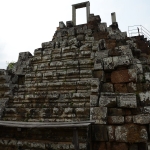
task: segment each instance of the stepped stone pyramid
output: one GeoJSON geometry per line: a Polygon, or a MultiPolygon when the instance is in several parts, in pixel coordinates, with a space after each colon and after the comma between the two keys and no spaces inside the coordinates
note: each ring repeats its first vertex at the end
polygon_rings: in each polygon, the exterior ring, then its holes
{"type": "Polygon", "coordinates": [[[30,52],[21,52],[17,61],[12,68],[8,66],[7,70],[0,69],[0,150],[85,150],[148,150],[149,135],[150,113],[150,49],[147,43],[141,39],[141,36],[132,37],[128,37],[126,32],[121,32],[116,21],[114,12],[112,15],[112,24],[108,27],[106,23],[102,23],[100,16],[92,14],[89,12],[90,3],[88,2],[72,5],[73,11],[73,17],[72,21],[67,21],[65,26],[64,22],[59,22],[59,26],[54,35],[52,41],[42,43],[41,48],[35,49],[33,56],[30,52]],[[87,24],[76,25],[75,16],[76,8],[86,7],[87,11],[87,24]]]}

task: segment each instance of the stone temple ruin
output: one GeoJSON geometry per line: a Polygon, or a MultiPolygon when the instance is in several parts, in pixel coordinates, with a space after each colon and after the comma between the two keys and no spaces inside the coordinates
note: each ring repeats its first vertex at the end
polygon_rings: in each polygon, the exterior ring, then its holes
{"type": "Polygon", "coordinates": [[[65,26],[64,22],[59,22],[59,26],[53,37],[52,41],[43,43],[41,48],[35,49],[33,57],[30,52],[20,52],[18,60],[12,68],[8,66],[7,70],[0,69],[0,150],[121,150],[147,150],[149,141],[150,107],[150,49],[148,43],[144,40],[142,35],[132,37],[128,37],[126,32],[121,32],[116,21],[115,13],[112,13],[112,24],[108,28],[106,23],[102,23],[99,15],[90,14],[90,2],[85,2],[78,4],[72,5],[73,16],[71,21],[67,21],[65,26]],[[87,24],[76,25],[76,9],[86,7],[87,17],[87,24]]]}

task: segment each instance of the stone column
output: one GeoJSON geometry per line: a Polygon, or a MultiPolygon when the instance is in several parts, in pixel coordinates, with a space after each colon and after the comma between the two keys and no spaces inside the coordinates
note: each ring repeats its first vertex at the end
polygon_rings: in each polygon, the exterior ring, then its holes
{"type": "Polygon", "coordinates": [[[87,21],[88,23],[90,12],[90,3],[89,1],[86,5],[86,11],[87,21]]]}
{"type": "Polygon", "coordinates": [[[72,6],[72,17],[73,25],[76,25],[76,10],[75,6],[72,6]]]}
{"type": "Polygon", "coordinates": [[[112,14],[111,12],[112,25],[115,21],[116,23],[116,15],[114,11],[112,14]]]}
{"type": "Polygon", "coordinates": [[[86,2],[80,3],[72,5],[72,21],[75,27],[76,23],[76,9],[77,9],[81,8],[86,7],[86,13],[87,21],[88,23],[90,12],[90,2],[88,1],[86,2]]]}

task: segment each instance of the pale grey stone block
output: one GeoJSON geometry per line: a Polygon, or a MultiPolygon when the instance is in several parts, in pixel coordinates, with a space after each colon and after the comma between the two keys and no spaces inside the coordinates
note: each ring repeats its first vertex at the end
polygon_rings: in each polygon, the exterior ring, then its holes
{"type": "Polygon", "coordinates": [[[96,59],[102,59],[108,57],[108,54],[109,50],[100,50],[102,51],[97,51],[95,54],[96,59]]]}
{"type": "Polygon", "coordinates": [[[99,30],[105,32],[107,29],[107,23],[101,23],[97,26],[99,26],[99,30]]]}
{"type": "Polygon", "coordinates": [[[95,120],[96,122],[96,124],[106,124],[107,116],[107,107],[92,107],[94,108],[90,108],[90,120],[95,120]]]}
{"type": "Polygon", "coordinates": [[[131,94],[127,93],[129,94],[123,94],[119,96],[117,96],[117,103],[118,107],[127,108],[136,108],[137,106],[136,95],[135,94],[131,94]]]}
{"type": "Polygon", "coordinates": [[[113,70],[114,68],[113,58],[111,57],[106,57],[108,58],[103,58],[104,70],[113,70]]]}
{"type": "Polygon", "coordinates": [[[133,123],[142,124],[149,124],[150,122],[150,115],[148,114],[141,114],[133,116],[133,123]]]}
{"type": "Polygon", "coordinates": [[[109,96],[105,95],[107,96],[101,95],[99,99],[99,106],[102,107],[116,107],[116,97],[115,96],[107,95],[109,96]]]}
{"type": "Polygon", "coordinates": [[[149,106],[150,104],[150,91],[145,91],[147,92],[143,92],[139,93],[140,102],[142,106],[144,105],[145,106],[149,106]]]}
{"type": "Polygon", "coordinates": [[[124,126],[117,126],[115,129],[115,137],[116,141],[127,142],[127,137],[128,129],[124,126]]]}
{"type": "Polygon", "coordinates": [[[93,107],[91,106],[96,107],[98,104],[98,96],[96,95],[90,95],[90,106],[93,107]]]}
{"type": "Polygon", "coordinates": [[[124,116],[109,116],[108,119],[108,123],[111,124],[123,124],[124,122],[124,116]]]}

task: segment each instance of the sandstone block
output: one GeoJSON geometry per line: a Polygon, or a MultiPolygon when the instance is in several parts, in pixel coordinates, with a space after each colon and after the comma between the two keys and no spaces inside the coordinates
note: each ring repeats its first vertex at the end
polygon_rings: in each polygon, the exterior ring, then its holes
{"type": "Polygon", "coordinates": [[[133,123],[142,124],[149,124],[150,122],[150,115],[148,114],[141,114],[133,116],[133,123]]]}
{"type": "Polygon", "coordinates": [[[43,49],[41,48],[37,48],[39,49],[35,49],[34,52],[34,56],[42,56],[43,52],[43,49]]]}
{"type": "Polygon", "coordinates": [[[99,88],[100,82],[98,78],[92,78],[91,81],[91,92],[98,92],[99,90],[99,88]]]}
{"type": "Polygon", "coordinates": [[[133,57],[131,49],[130,50],[129,45],[122,45],[124,46],[119,46],[119,50],[121,51],[121,55],[125,55],[133,57]]]}
{"type": "Polygon", "coordinates": [[[102,86],[102,92],[114,92],[113,85],[114,84],[108,83],[104,83],[102,86]]]}
{"type": "Polygon", "coordinates": [[[146,72],[145,75],[145,79],[146,81],[150,81],[150,72],[146,72]]]}
{"type": "Polygon", "coordinates": [[[94,70],[93,73],[93,77],[96,78],[100,78],[98,79],[103,80],[104,75],[104,71],[96,70],[94,70]]]}
{"type": "Polygon", "coordinates": [[[137,90],[136,83],[131,82],[127,84],[127,89],[129,93],[137,92],[135,91],[137,90]]]}
{"type": "Polygon", "coordinates": [[[106,124],[107,110],[107,108],[105,107],[92,107],[94,108],[90,108],[90,120],[95,120],[96,122],[96,124],[106,124]]]}
{"type": "Polygon", "coordinates": [[[111,57],[106,57],[108,58],[103,58],[104,70],[113,70],[114,68],[113,58],[111,57]]]}
{"type": "Polygon", "coordinates": [[[98,104],[98,96],[96,95],[90,95],[90,106],[93,107],[91,106],[96,107],[98,104]]]}
{"type": "Polygon", "coordinates": [[[127,108],[136,108],[137,106],[136,95],[134,94],[123,94],[119,96],[117,96],[117,103],[118,107],[127,108]]]}
{"type": "Polygon", "coordinates": [[[117,126],[115,129],[115,138],[117,142],[135,142],[133,143],[142,142],[146,142],[148,138],[148,136],[146,128],[143,126],[136,125],[134,124],[130,124],[132,125],[117,126]]]}
{"type": "Polygon", "coordinates": [[[108,116],[120,116],[124,115],[124,113],[123,109],[119,108],[108,108],[108,116]]]}
{"type": "Polygon", "coordinates": [[[109,116],[108,119],[108,124],[123,124],[124,122],[124,117],[122,116],[109,116]]]}
{"type": "Polygon", "coordinates": [[[73,108],[65,108],[64,111],[65,114],[68,114],[73,112],[73,108]]]}
{"type": "Polygon", "coordinates": [[[130,57],[128,56],[117,56],[113,57],[113,59],[114,67],[123,66],[128,66],[132,64],[132,61],[130,57]]]}
{"type": "Polygon", "coordinates": [[[87,43],[85,44],[80,47],[80,51],[84,51],[91,50],[92,46],[91,44],[87,43]]]}
{"type": "Polygon", "coordinates": [[[125,70],[113,71],[111,74],[111,82],[114,83],[119,83],[132,82],[136,82],[137,81],[137,77],[136,70],[134,69],[127,69],[129,70],[125,70]]]}
{"type": "Polygon", "coordinates": [[[116,92],[125,93],[129,92],[127,90],[127,88],[126,84],[114,84],[115,93],[116,92]]]}
{"type": "Polygon", "coordinates": [[[150,106],[145,106],[145,108],[144,106],[142,110],[144,114],[150,114],[150,106]]]}
{"type": "Polygon", "coordinates": [[[115,141],[115,126],[109,126],[111,125],[107,126],[108,131],[108,135],[109,141],[115,141]]]}
{"type": "Polygon", "coordinates": [[[125,123],[132,123],[133,121],[133,116],[125,116],[125,123]]]}
{"type": "Polygon", "coordinates": [[[102,51],[98,51],[95,53],[95,57],[98,59],[102,59],[108,57],[108,54],[109,50],[100,50],[102,51]]]}
{"type": "Polygon", "coordinates": [[[140,103],[142,106],[150,106],[150,91],[146,91],[148,92],[143,92],[139,93],[140,103]]]}
{"type": "Polygon", "coordinates": [[[94,70],[103,70],[103,68],[102,61],[98,59],[96,61],[95,59],[94,66],[94,70]]]}
{"type": "Polygon", "coordinates": [[[137,72],[137,74],[143,73],[143,67],[141,61],[138,59],[134,58],[133,60],[133,64],[132,68],[135,68],[137,72]]]}
{"type": "Polygon", "coordinates": [[[73,45],[78,46],[78,42],[76,38],[72,38],[74,39],[70,39],[68,42],[68,45],[73,45]]]}
{"type": "Polygon", "coordinates": [[[107,23],[101,23],[97,26],[99,26],[99,30],[104,32],[105,31],[107,30],[107,23]]]}
{"type": "Polygon", "coordinates": [[[105,94],[107,95],[101,95],[99,99],[99,106],[102,107],[115,107],[116,105],[116,97],[114,96],[112,96],[108,94],[109,95],[105,94]]]}
{"type": "Polygon", "coordinates": [[[94,41],[94,37],[91,37],[85,36],[85,41],[94,41]]]}

